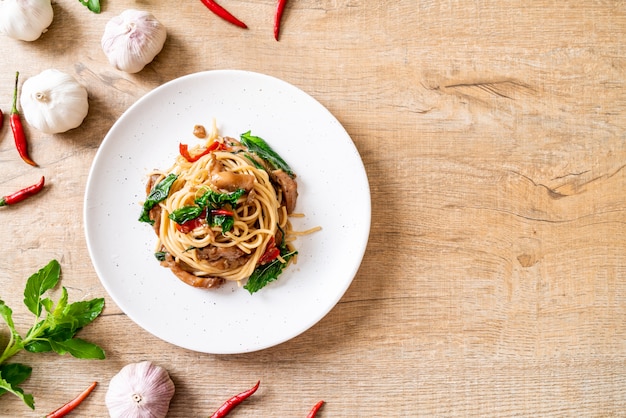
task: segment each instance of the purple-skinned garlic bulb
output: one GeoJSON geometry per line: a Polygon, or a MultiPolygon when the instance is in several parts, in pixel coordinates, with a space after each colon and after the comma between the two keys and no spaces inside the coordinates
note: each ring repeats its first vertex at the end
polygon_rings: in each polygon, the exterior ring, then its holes
{"type": "Polygon", "coordinates": [[[163,367],[156,365],[149,361],[142,362],[125,365],[111,380],[105,398],[106,405],[112,418],[165,418],[169,409],[169,405],[175,391],[175,386],[168,373],[163,367]]]}
{"type": "Polygon", "coordinates": [[[144,11],[129,9],[123,12],[118,16],[112,18],[106,25],[101,41],[101,46],[111,65],[120,70],[129,73],[137,73],[153,60],[163,47],[167,36],[166,29],[151,13],[144,11]]]}

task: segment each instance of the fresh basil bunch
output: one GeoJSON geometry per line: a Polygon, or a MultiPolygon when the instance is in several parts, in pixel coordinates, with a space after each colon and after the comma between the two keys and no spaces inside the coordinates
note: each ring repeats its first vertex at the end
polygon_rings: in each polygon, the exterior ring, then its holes
{"type": "Polygon", "coordinates": [[[8,392],[22,399],[30,408],[34,409],[34,399],[32,394],[25,394],[19,385],[31,375],[32,367],[19,363],[5,364],[7,360],[22,350],[34,353],[55,352],[61,355],[68,354],[81,359],[105,359],[105,354],[102,348],[97,345],[76,337],[76,333],[100,315],[104,306],[104,299],[100,298],[84,301],[69,303],[67,290],[62,286],[60,299],[55,305],[50,298],[43,296],[47,291],[54,288],[58,283],[61,270],[58,261],[53,260],[27,280],[24,292],[24,303],[30,312],[35,315],[34,324],[23,337],[17,332],[12,316],[12,310],[0,299],[0,315],[6,323],[10,333],[9,338],[0,355],[0,396],[8,392]]]}

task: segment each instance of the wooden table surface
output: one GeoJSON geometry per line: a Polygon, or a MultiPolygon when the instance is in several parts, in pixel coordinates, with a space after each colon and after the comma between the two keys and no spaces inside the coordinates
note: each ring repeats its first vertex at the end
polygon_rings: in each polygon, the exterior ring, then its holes
{"type": "MultiPolygon", "coordinates": [[[[230,414],[234,417],[304,417],[315,401],[326,400],[319,417],[512,416],[626,416],[626,397],[626,6],[623,1],[438,1],[300,0],[287,3],[280,42],[272,38],[275,0],[222,0],[222,4],[250,26],[244,31],[217,18],[199,2],[104,0],[102,14],[92,14],[76,0],[55,0],[53,25],[38,41],[28,43],[0,37],[0,109],[9,112],[16,69],[24,80],[50,67],[70,73],[89,90],[90,111],[82,126],[63,134],[47,135],[27,126],[32,156],[41,166],[33,169],[19,159],[6,118],[0,133],[0,196],[47,176],[45,192],[21,204],[0,209],[0,298],[10,306],[18,329],[24,333],[33,319],[22,302],[25,280],[52,259],[59,260],[71,300],[105,297],[105,311],[79,335],[104,347],[106,360],[79,360],[66,355],[21,353],[9,361],[32,365],[33,374],[21,387],[35,396],[35,412],[11,395],[0,396],[0,416],[39,417],[74,397],[93,380],[100,385],[72,416],[107,417],[104,399],[110,379],[126,364],[148,359],[166,368],[177,386],[168,417],[206,417],[228,397],[261,379],[260,391],[230,414]],[[197,353],[161,341],[132,322],[109,297],[96,274],[87,251],[82,218],[84,191],[91,163],[106,133],[126,109],[151,90],[182,75],[213,69],[244,69],[272,75],[303,89],[329,109],[346,128],[363,159],[371,187],[372,223],[369,243],[360,269],[342,300],[320,322],[296,338],[272,348],[246,354],[216,355],[197,353]],[[130,75],[111,68],[99,45],[106,22],[129,7],[150,11],[166,26],[169,36],[161,53],[141,73],[130,75]]],[[[5,345],[8,334],[2,322],[0,344],[5,345]]]]}

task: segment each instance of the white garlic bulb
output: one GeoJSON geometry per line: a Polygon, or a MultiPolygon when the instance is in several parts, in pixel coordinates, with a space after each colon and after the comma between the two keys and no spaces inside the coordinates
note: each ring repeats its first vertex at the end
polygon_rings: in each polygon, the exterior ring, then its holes
{"type": "Polygon", "coordinates": [[[130,73],[140,72],[147,64],[151,62],[162,49],[166,39],[166,29],[151,13],[130,9],[113,18],[106,25],[101,42],[102,48],[111,65],[120,70],[130,73]]]}
{"type": "Polygon", "coordinates": [[[23,114],[27,122],[32,126],[45,133],[51,134],[64,132],[77,127],[81,124],[87,115],[89,106],[87,90],[70,75],[55,69],[48,69],[35,76],[29,78],[23,83],[20,99],[23,114]]]}
{"type": "Polygon", "coordinates": [[[51,4],[51,0],[0,0],[0,33],[4,34],[14,39],[26,41],[32,41],[36,40],[45,32],[52,22],[53,18],[53,10],[51,4]]]}
{"type": "Polygon", "coordinates": [[[105,398],[106,405],[112,418],[164,418],[169,410],[169,403],[175,392],[174,384],[167,371],[163,368],[148,361],[125,365],[111,380],[105,398]]]}

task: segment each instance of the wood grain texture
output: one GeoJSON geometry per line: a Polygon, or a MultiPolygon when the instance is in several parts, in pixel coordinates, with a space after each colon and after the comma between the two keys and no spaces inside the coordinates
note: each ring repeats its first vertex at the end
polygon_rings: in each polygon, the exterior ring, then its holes
{"type": "MultiPolygon", "coordinates": [[[[94,417],[107,416],[104,398],[109,380],[126,363],[149,359],[167,368],[177,386],[169,417],[208,416],[224,399],[262,379],[260,392],[232,413],[232,417],[303,416],[319,398],[327,401],[319,417],[577,416],[596,417],[626,416],[626,159],[626,6],[623,1],[471,1],[400,0],[392,3],[357,0],[290,1],[286,6],[280,43],[271,36],[275,1],[223,1],[223,5],[249,25],[247,32],[217,19],[198,2],[104,0],[101,15],[92,14],[75,0],[54,1],[55,21],[38,42],[26,43],[0,37],[0,110],[9,112],[15,70],[25,79],[51,67],[71,73],[89,89],[90,111],[82,127],[64,134],[48,136],[28,128],[32,156],[42,167],[36,170],[19,161],[7,123],[0,128],[0,196],[45,176],[50,180],[45,192],[22,205],[0,210],[0,298],[13,308],[15,322],[25,331],[31,318],[22,304],[24,280],[52,258],[59,259],[71,299],[106,297],[106,311],[80,335],[103,346],[108,359],[97,361],[21,353],[14,359],[34,366],[33,375],[22,387],[35,395],[37,409],[32,412],[13,396],[0,396],[0,416],[41,416],[76,395],[94,379],[101,384],[74,415],[94,417]],[[83,233],[82,200],[91,162],[104,136],[120,115],[140,97],[165,82],[196,71],[226,68],[258,71],[284,79],[315,97],[341,121],[357,146],[368,173],[372,195],[372,230],[362,266],[345,296],[323,320],[293,340],[256,353],[225,356],[198,354],[162,342],[135,325],[108,297],[90,262],[83,233]],[[168,41],[156,59],[137,75],[124,74],[110,67],[99,46],[105,22],[129,7],[149,10],[168,28],[168,41]]],[[[0,326],[0,343],[6,340],[6,328],[0,326]]]]}

